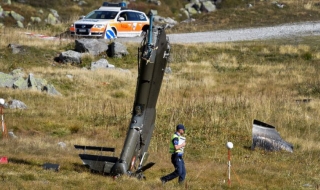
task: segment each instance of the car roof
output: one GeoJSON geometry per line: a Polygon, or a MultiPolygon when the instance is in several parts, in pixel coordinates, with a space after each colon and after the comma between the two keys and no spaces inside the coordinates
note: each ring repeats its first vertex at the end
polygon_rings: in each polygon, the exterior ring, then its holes
{"type": "Polygon", "coordinates": [[[103,6],[98,9],[99,10],[112,11],[120,11],[121,9],[121,7],[107,7],[103,6]]]}
{"type": "Polygon", "coordinates": [[[94,10],[97,11],[128,11],[141,13],[145,14],[146,13],[137,10],[127,9],[129,8],[114,7],[99,7],[101,8],[94,10]]]}

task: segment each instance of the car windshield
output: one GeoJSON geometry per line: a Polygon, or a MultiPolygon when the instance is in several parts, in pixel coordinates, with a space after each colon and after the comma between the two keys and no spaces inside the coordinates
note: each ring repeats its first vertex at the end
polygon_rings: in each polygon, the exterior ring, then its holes
{"type": "Polygon", "coordinates": [[[88,14],[85,18],[88,19],[114,19],[116,16],[118,12],[119,11],[104,11],[96,10],[98,11],[94,11],[88,14]]]}

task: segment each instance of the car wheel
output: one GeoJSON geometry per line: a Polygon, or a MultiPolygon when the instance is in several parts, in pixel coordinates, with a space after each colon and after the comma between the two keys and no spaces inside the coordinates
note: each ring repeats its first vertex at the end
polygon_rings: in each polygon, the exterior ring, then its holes
{"type": "Polygon", "coordinates": [[[140,36],[138,37],[143,37],[148,33],[146,31],[142,30],[140,36]]]}
{"type": "Polygon", "coordinates": [[[147,36],[147,32],[149,28],[149,25],[144,25],[146,26],[143,26],[140,36],[140,37],[144,37],[146,34],[147,36]]]}

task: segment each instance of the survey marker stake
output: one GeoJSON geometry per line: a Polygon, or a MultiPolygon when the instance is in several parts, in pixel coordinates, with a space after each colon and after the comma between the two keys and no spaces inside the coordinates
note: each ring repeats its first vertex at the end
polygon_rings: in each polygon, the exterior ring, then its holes
{"type": "Polygon", "coordinates": [[[228,184],[230,188],[231,184],[231,173],[230,175],[231,171],[231,150],[233,147],[233,143],[231,142],[227,142],[226,147],[227,145],[228,151],[228,184]]]}
{"type": "Polygon", "coordinates": [[[3,112],[5,100],[1,98],[0,99],[0,109],[1,119],[2,117],[1,123],[2,137],[3,139],[8,137],[8,134],[6,126],[4,120],[4,114],[3,112]]]}

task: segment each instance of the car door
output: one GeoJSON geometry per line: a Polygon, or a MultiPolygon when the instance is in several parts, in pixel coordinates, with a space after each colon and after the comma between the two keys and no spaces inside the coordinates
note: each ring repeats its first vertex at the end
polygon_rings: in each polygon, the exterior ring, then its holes
{"type": "Polygon", "coordinates": [[[133,12],[129,12],[128,15],[129,18],[128,18],[132,23],[131,37],[132,36],[139,36],[141,33],[142,29],[144,25],[149,24],[149,23],[145,14],[140,12],[136,12],[132,11],[133,12]]]}
{"type": "Polygon", "coordinates": [[[132,22],[132,32],[136,33],[140,33],[144,25],[149,24],[149,21],[148,23],[147,18],[144,13],[138,12],[130,12],[129,15],[132,22]]]}
{"type": "Polygon", "coordinates": [[[133,22],[128,19],[128,11],[124,11],[120,13],[118,19],[119,23],[118,24],[117,31],[117,35],[120,37],[129,37],[130,35],[131,30],[132,32],[132,26],[133,22]],[[121,17],[125,19],[123,21],[119,21],[120,16],[121,17]]]}

